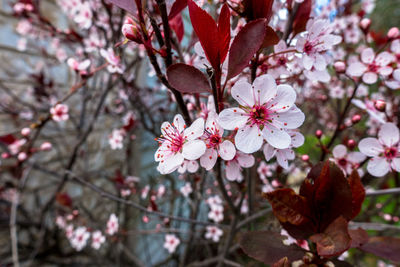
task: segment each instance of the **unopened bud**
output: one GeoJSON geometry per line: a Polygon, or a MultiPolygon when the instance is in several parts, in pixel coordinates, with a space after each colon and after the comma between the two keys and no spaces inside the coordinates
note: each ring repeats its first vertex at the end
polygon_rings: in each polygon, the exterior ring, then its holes
{"type": "Polygon", "coordinates": [[[301,159],[306,162],[309,161],[309,155],[305,154],[301,156],[301,159]]]}
{"type": "Polygon", "coordinates": [[[24,152],[20,152],[18,155],[18,159],[19,161],[23,161],[27,158],[27,154],[24,152]]]}
{"type": "Polygon", "coordinates": [[[30,128],[24,128],[21,130],[21,134],[24,136],[28,136],[29,135],[31,131],[30,132],[30,128]]]}
{"type": "Polygon", "coordinates": [[[317,131],[316,129],[315,135],[317,138],[321,138],[323,134],[323,132],[322,131],[318,129],[317,131]]]}
{"type": "Polygon", "coordinates": [[[361,29],[366,30],[364,31],[368,30],[368,29],[371,24],[371,20],[367,18],[365,18],[360,21],[360,25],[361,29]]]}
{"type": "Polygon", "coordinates": [[[42,151],[46,151],[51,149],[52,148],[52,144],[49,142],[43,142],[45,143],[41,144],[40,148],[42,151]]]}
{"type": "Polygon", "coordinates": [[[133,24],[124,24],[122,27],[122,34],[128,39],[132,41],[138,42],[139,38],[139,33],[137,27],[133,24]]]}
{"type": "Polygon", "coordinates": [[[361,115],[357,114],[355,114],[352,118],[351,120],[353,124],[354,124],[358,123],[361,119],[361,115]]]}
{"type": "Polygon", "coordinates": [[[354,149],[356,147],[356,143],[353,139],[349,139],[347,142],[347,147],[350,149],[354,149]]]}
{"type": "Polygon", "coordinates": [[[346,64],[342,61],[338,61],[334,63],[334,67],[337,73],[344,73],[346,69],[346,64]]]}
{"type": "Polygon", "coordinates": [[[376,100],[374,104],[375,109],[381,112],[384,112],[386,108],[386,102],[383,100],[376,100]]]}
{"type": "Polygon", "coordinates": [[[387,34],[387,37],[390,39],[395,39],[399,37],[399,29],[397,27],[393,27],[390,29],[389,30],[387,34]]]}

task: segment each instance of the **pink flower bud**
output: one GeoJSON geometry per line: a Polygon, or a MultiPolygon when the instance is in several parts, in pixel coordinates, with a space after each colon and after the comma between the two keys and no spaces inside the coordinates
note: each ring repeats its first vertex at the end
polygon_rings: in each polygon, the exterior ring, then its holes
{"type": "Polygon", "coordinates": [[[132,24],[124,24],[122,27],[122,32],[125,37],[129,40],[137,42],[139,42],[140,38],[140,36],[138,30],[136,26],[132,24]]]}
{"type": "Polygon", "coordinates": [[[374,104],[375,109],[381,112],[384,112],[386,108],[386,102],[383,100],[376,100],[374,104]]]}
{"type": "Polygon", "coordinates": [[[6,152],[4,152],[1,154],[1,158],[5,159],[9,158],[10,155],[6,152]]]}
{"type": "Polygon", "coordinates": [[[31,131],[30,132],[30,128],[24,128],[21,130],[21,134],[24,136],[28,136],[29,135],[31,131]]]}
{"type": "Polygon", "coordinates": [[[317,131],[316,129],[315,135],[318,139],[322,137],[323,133],[322,131],[318,129],[317,131]]]}
{"type": "Polygon", "coordinates": [[[356,147],[356,142],[352,139],[351,139],[347,141],[347,146],[348,148],[353,149],[356,147]]]}
{"type": "Polygon", "coordinates": [[[309,161],[309,155],[305,154],[301,156],[301,159],[306,162],[309,161]]]}
{"type": "Polygon", "coordinates": [[[40,148],[42,151],[46,151],[51,149],[52,148],[52,144],[49,142],[43,142],[45,143],[41,144],[40,148]]]}
{"type": "Polygon", "coordinates": [[[24,152],[20,152],[18,155],[18,159],[19,161],[23,161],[27,158],[27,154],[24,152]]]}
{"type": "Polygon", "coordinates": [[[365,18],[361,20],[360,25],[360,26],[363,30],[367,30],[371,24],[371,20],[367,18],[365,18]]]}
{"type": "Polygon", "coordinates": [[[346,64],[342,61],[338,61],[334,63],[334,67],[337,73],[344,73],[346,69],[346,64]]]}
{"type": "Polygon", "coordinates": [[[399,37],[399,29],[397,27],[393,27],[390,29],[389,30],[387,34],[387,37],[390,39],[395,39],[399,37]]]}
{"type": "Polygon", "coordinates": [[[361,119],[361,115],[357,114],[355,114],[352,118],[351,120],[353,124],[354,124],[358,123],[361,119]]]}

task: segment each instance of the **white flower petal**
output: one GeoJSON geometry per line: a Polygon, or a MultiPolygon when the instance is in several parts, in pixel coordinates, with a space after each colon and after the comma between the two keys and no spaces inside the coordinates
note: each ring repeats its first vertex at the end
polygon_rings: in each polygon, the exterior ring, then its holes
{"type": "Polygon", "coordinates": [[[344,158],[346,156],[347,152],[347,150],[346,146],[345,146],[341,144],[340,144],[336,146],[335,146],[332,152],[332,153],[334,157],[334,158],[339,159],[344,158]]]}
{"type": "Polygon", "coordinates": [[[279,129],[271,125],[269,125],[267,130],[267,127],[264,128],[262,132],[267,142],[274,147],[280,149],[288,148],[291,142],[291,140],[290,136],[285,130],[281,129],[279,129]]]}
{"type": "Polygon", "coordinates": [[[217,160],[218,156],[217,151],[216,153],[215,149],[207,149],[205,153],[200,159],[200,165],[207,170],[211,170],[214,166],[217,160]]]}
{"type": "Polygon", "coordinates": [[[376,158],[371,158],[368,163],[367,168],[368,172],[372,175],[377,177],[381,177],[387,174],[390,170],[390,166],[386,159],[384,158],[374,157],[376,158]]]}
{"type": "Polygon", "coordinates": [[[377,56],[375,60],[376,64],[380,66],[385,66],[389,64],[393,61],[395,60],[395,58],[391,53],[384,51],[377,56]]]}
{"type": "Polygon", "coordinates": [[[399,142],[399,130],[395,124],[391,123],[386,123],[384,124],[383,124],[378,134],[379,141],[385,145],[389,147],[391,147],[399,142]]]}
{"type": "Polygon", "coordinates": [[[296,99],[296,93],[293,88],[289,85],[283,85],[283,84],[277,86],[277,95],[272,100],[268,102],[268,108],[275,111],[279,112],[283,112],[288,110],[293,106],[296,99]]]}
{"type": "Polygon", "coordinates": [[[395,158],[393,159],[392,160],[391,165],[394,170],[398,172],[400,172],[400,158],[395,158]]]}
{"type": "Polygon", "coordinates": [[[221,144],[219,146],[219,151],[218,149],[219,154],[223,160],[232,160],[236,154],[236,150],[234,145],[231,141],[227,140],[226,140],[221,144]]]}
{"type": "Polygon", "coordinates": [[[246,153],[252,153],[258,151],[261,147],[263,142],[263,138],[261,134],[261,132],[257,126],[253,125],[254,126],[248,126],[248,125],[244,127],[239,129],[235,137],[235,144],[238,150],[239,150],[246,153]]]}
{"type": "Polygon", "coordinates": [[[354,62],[349,65],[346,71],[346,73],[350,76],[360,77],[367,69],[367,67],[363,64],[360,62],[354,62]]]}
{"type": "Polygon", "coordinates": [[[246,123],[248,119],[248,117],[242,109],[238,108],[229,108],[221,111],[219,115],[219,122],[222,127],[227,130],[234,130],[235,128],[239,128],[243,127],[246,123]]]}
{"type": "Polygon", "coordinates": [[[264,156],[267,162],[273,158],[276,152],[276,149],[267,143],[266,145],[265,143],[263,150],[264,156]]]}
{"type": "Polygon", "coordinates": [[[251,107],[255,104],[252,86],[246,81],[245,80],[241,80],[237,82],[236,82],[234,86],[232,87],[231,92],[232,97],[241,105],[244,106],[251,107]]]}
{"type": "Polygon", "coordinates": [[[195,160],[199,158],[204,154],[206,150],[206,146],[204,142],[200,140],[191,140],[193,141],[189,141],[183,145],[182,152],[183,157],[186,159],[191,160],[195,160]]]}
{"type": "Polygon", "coordinates": [[[246,168],[248,168],[254,165],[255,161],[255,159],[252,155],[239,152],[238,151],[236,159],[241,167],[246,168]]]}
{"type": "Polygon", "coordinates": [[[235,181],[239,179],[240,179],[241,171],[240,173],[240,168],[239,164],[235,161],[229,161],[227,164],[225,169],[226,173],[226,178],[230,181],[235,181]]]}
{"type": "Polygon", "coordinates": [[[189,140],[193,140],[203,135],[204,131],[204,119],[202,118],[197,118],[192,124],[192,125],[184,130],[184,134],[187,138],[189,140]]]}
{"type": "Polygon", "coordinates": [[[355,163],[360,163],[366,159],[366,157],[363,153],[357,152],[350,152],[347,157],[350,162],[355,163]]]}
{"type": "Polygon", "coordinates": [[[277,86],[275,80],[271,75],[267,74],[258,77],[254,80],[253,84],[256,101],[257,103],[261,105],[265,103],[274,97],[277,91],[277,86]]]}
{"type": "Polygon", "coordinates": [[[181,134],[182,131],[184,131],[186,125],[184,120],[182,116],[183,115],[178,114],[174,116],[173,124],[181,134]]]}
{"type": "Polygon", "coordinates": [[[366,155],[371,157],[375,157],[377,156],[384,151],[384,148],[383,147],[376,138],[374,138],[368,137],[370,138],[365,138],[361,140],[358,146],[361,152],[366,155]]]}
{"type": "Polygon", "coordinates": [[[184,158],[181,153],[177,153],[175,154],[170,156],[166,158],[165,157],[163,161],[160,161],[160,163],[158,167],[159,172],[162,174],[168,174],[173,172],[174,171],[183,163],[184,159],[184,158]]]}
{"type": "Polygon", "coordinates": [[[366,72],[362,77],[363,82],[365,82],[367,84],[373,84],[377,81],[378,77],[376,73],[372,72],[366,72]]]}
{"type": "Polygon", "coordinates": [[[303,112],[295,106],[291,107],[288,111],[275,114],[272,114],[271,117],[273,120],[274,125],[278,126],[278,125],[282,127],[282,128],[291,129],[295,129],[301,126],[305,120],[305,116],[303,112]]]}
{"type": "Polygon", "coordinates": [[[291,140],[291,146],[297,148],[303,145],[305,141],[305,139],[303,135],[299,132],[294,131],[290,132],[291,140]]]}
{"type": "Polygon", "coordinates": [[[375,54],[372,48],[367,48],[363,50],[361,54],[361,58],[362,62],[368,64],[372,63],[375,57],[375,54]]]}

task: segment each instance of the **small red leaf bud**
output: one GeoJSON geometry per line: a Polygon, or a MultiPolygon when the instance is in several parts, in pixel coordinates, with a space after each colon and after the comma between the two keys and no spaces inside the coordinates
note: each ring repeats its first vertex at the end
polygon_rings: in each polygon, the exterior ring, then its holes
{"type": "Polygon", "coordinates": [[[376,100],[374,104],[375,109],[381,112],[384,112],[386,108],[386,102],[383,100],[376,100]]]}
{"type": "Polygon", "coordinates": [[[322,130],[318,129],[317,131],[316,129],[315,135],[317,138],[321,138],[323,134],[322,130]]]}
{"type": "Polygon", "coordinates": [[[356,147],[356,143],[353,139],[349,139],[347,142],[347,147],[350,149],[354,149],[356,147]]]}
{"type": "Polygon", "coordinates": [[[355,114],[352,118],[351,120],[353,124],[354,124],[358,123],[361,119],[361,115],[357,114],[355,114]]]}

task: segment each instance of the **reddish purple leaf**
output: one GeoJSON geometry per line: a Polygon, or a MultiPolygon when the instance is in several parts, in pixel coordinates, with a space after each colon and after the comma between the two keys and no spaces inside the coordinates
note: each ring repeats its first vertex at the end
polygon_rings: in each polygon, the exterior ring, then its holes
{"type": "Polygon", "coordinates": [[[304,0],[299,6],[295,15],[292,26],[293,32],[293,36],[305,30],[306,28],[307,21],[309,20],[311,11],[312,4],[312,0],[304,0]]]}
{"type": "Polygon", "coordinates": [[[351,189],[352,195],[352,218],[356,217],[361,210],[362,204],[365,198],[365,190],[362,183],[357,170],[354,170],[350,176],[349,175],[348,181],[351,189]]]}
{"type": "Polygon", "coordinates": [[[8,134],[6,135],[0,136],[0,142],[5,143],[3,144],[9,145],[13,143],[13,142],[17,140],[16,139],[12,134],[8,134]]]}
{"type": "Polygon", "coordinates": [[[170,26],[174,31],[179,41],[180,42],[181,42],[184,36],[184,26],[183,22],[182,17],[179,13],[178,15],[174,17],[174,18],[169,21],[170,26]]]}
{"type": "Polygon", "coordinates": [[[231,46],[229,55],[228,72],[227,79],[233,78],[237,75],[247,66],[254,55],[260,48],[263,43],[266,33],[265,29],[267,25],[267,21],[264,19],[258,19],[245,25],[240,31],[235,38],[231,46]]]}
{"type": "Polygon", "coordinates": [[[273,267],[290,267],[291,265],[289,259],[286,257],[283,258],[279,260],[280,261],[274,263],[272,266],[273,267]]]}
{"type": "Polygon", "coordinates": [[[269,46],[274,45],[278,43],[280,39],[276,32],[269,26],[267,26],[266,29],[266,34],[263,43],[262,48],[268,47],[269,46]]]}
{"type": "Polygon", "coordinates": [[[305,255],[305,251],[298,246],[293,244],[289,246],[284,245],[282,241],[284,238],[279,234],[274,232],[268,231],[256,231],[252,232],[248,232],[242,235],[240,245],[244,252],[249,256],[266,264],[273,264],[281,260],[282,258],[287,257],[291,261],[299,260],[305,255]]]}
{"type": "Polygon", "coordinates": [[[384,236],[386,237],[370,237],[368,242],[360,247],[360,249],[366,252],[368,252],[380,257],[390,260],[394,262],[400,263],[400,240],[399,238],[384,236]]]}
{"type": "Polygon", "coordinates": [[[225,59],[229,49],[230,39],[230,12],[229,8],[227,4],[224,4],[221,10],[221,11],[218,22],[219,41],[220,45],[220,62],[223,63],[225,59]]]}
{"type": "Polygon", "coordinates": [[[297,194],[291,189],[278,189],[266,194],[266,197],[270,203],[273,209],[274,214],[277,218],[281,224],[289,233],[289,234],[298,239],[305,239],[310,235],[314,233],[315,228],[313,224],[310,219],[312,215],[309,207],[305,198],[297,194]]]}
{"type": "Polygon", "coordinates": [[[245,0],[244,3],[245,11],[245,15],[249,21],[254,20],[260,18],[265,18],[268,23],[272,15],[272,7],[274,0],[245,0]]]}
{"type": "Polygon", "coordinates": [[[360,247],[364,244],[368,242],[369,238],[368,234],[367,233],[364,229],[360,228],[356,229],[350,229],[349,232],[350,236],[352,240],[351,245],[352,248],[356,248],[360,247]]]}
{"type": "Polygon", "coordinates": [[[190,16],[193,28],[204,50],[206,56],[211,65],[215,70],[219,70],[220,66],[219,45],[219,34],[216,22],[214,20],[209,14],[195,4],[192,0],[188,0],[188,4],[190,16]]]}
{"type": "Polygon", "coordinates": [[[172,87],[179,91],[183,93],[194,93],[211,92],[211,87],[210,89],[209,83],[205,75],[201,71],[196,68],[192,66],[181,63],[177,63],[170,66],[167,70],[167,78],[172,87]]]}
{"type": "Polygon", "coordinates": [[[180,14],[180,13],[187,5],[187,0],[176,0],[173,4],[171,8],[169,16],[169,20],[172,20],[176,15],[180,14]]]}
{"type": "Polygon", "coordinates": [[[137,9],[136,5],[133,0],[110,0],[108,1],[114,4],[120,8],[121,8],[134,15],[136,14],[137,9]]]}
{"type": "Polygon", "coordinates": [[[350,187],[347,180],[344,176],[342,171],[332,162],[327,161],[315,165],[311,170],[301,186],[300,190],[300,194],[307,199],[309,205],[312,209],[314,220],[318,225],[318,232],[323,232],[337,217],[342,216],[348,220],[352,219],[352,195],[350,187]]]}
{"type": "Polygon", "coordinates": [[[317,249],[318,255],[322,256],[327,258],[337,256],[341,254],[349,248],[351,243],[351,239],[348,230],[348,222],[344,217],[340,216],[326,228],[324,232],[316,234],[310,237],[311,241],[317,244],[317,249]]]}

